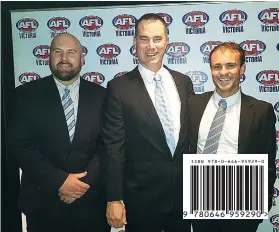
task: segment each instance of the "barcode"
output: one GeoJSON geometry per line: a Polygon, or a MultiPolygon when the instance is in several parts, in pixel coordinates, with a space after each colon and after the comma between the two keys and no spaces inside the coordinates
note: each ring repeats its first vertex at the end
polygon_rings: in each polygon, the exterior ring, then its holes
{"type": "Polygon", "coordinates": [[[249,218],[253,219],[257,218],[267,218],[267,181],[267,154],[259,160],[259,155],[252,155],[250,158],[243,154],[239,155],[207,155],[199,154],[191,155],[185,154],[184,156],[186,161],[183,160],[183,210],[183,217],[188,219],[203,218],[208,218],[212,219],[217,218],[231,219],[240,218],[249,218]],[[247,162],[243,162],[243,156],[247,162]],[[257,156],[257,162],[254,161],[257,156]]]}

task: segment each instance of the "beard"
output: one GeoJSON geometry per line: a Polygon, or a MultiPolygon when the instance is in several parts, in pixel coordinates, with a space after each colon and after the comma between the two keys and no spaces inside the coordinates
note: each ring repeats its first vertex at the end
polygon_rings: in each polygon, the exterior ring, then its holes
{"type": "Polygon", "coordinates": [[[61,62],[56,65],[56,66],[51,63],[51,61],[50,60],[49,65],[50,69],[53,75],[58,79],[62,81],[69,81],[73,79],[80,73],[81,69],[82,66],[80,65],[76,68],[72,69],[68,71],[66,70],[62,70],[64,71],[59,70],[59,65],[66,64],[72,67],[72,64],[68,63],[63,63],[61,62]]]}

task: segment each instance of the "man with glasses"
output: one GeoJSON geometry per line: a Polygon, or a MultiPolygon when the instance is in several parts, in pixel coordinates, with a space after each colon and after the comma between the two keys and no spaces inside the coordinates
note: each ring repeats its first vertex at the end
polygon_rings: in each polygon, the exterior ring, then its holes
{"type": "MultiPolygon", "coordinates": [[[[276,176],[275,164],[276,148],[275,125],[276,121],[272,105],[271,104],[244,94],[240,88],[240,78],[244,74],[246,69],[245,58],[245,51],[238,44],[231,42],[225,42],[214,48],[210,55],[210,65],[215,91],[191,96],[189,100],[189,107],[188,111],[189,117],[189,137],[190,154],[268,154],[268,211],[271,207],[273,191],[273,186],[276,176]]],[[[255,232],[261,220],[254,219],[250,220],[225,220],[214,219],[210,220],[193,220],[192,224],[195,232],[200,232],[204,231],[211,232],[255,232]]]]}

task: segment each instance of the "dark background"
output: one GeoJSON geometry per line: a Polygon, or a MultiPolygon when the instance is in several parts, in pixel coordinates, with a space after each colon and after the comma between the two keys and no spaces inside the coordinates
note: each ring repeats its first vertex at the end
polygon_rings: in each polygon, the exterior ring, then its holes
{"type": "MultiPolygon", "coordinates": [[[[156,2],[146,1],[147,2],[141,1],[116,2],[104,1],[100,2],[96,1],[80,2],[76,1],[72,2],[61,2],[57,1],[43,2],[23,2],[13,2],[1,2],[1,61],[1,121],[2,125],[1,136],[1,193],[2,200],[1,209],[1,232],[22,232],[21,215],[17,208],[17,199],[19,191],[19,170],[15,163],[10,159],[8,151],[6,149],[6,122],[9,117],[9,109],[11,106],[11,101],[13,97],[15,87],[14,82],[14,70],[12,38],[11,17],[10,11],[14,10],[33,9],[62,8],[83,7],[106,6],[114,6],[133,5],[135,8],[138,5],[157,4],[178,3],[192,3],[196,1],[160,1],[156,2]]],[[[158,8],[158,12],[153,13],[159,13],[161,8],[158,8]]]]}

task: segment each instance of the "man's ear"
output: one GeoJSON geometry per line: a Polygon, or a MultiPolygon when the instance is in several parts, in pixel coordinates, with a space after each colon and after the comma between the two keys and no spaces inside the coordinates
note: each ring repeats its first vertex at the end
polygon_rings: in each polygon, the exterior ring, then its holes
{"type": "Polygon", "coordinates": [[[240,67],[240,72],[242,76],[245,72],[246,70],[246,64],[244,64],[240,67]]]}

